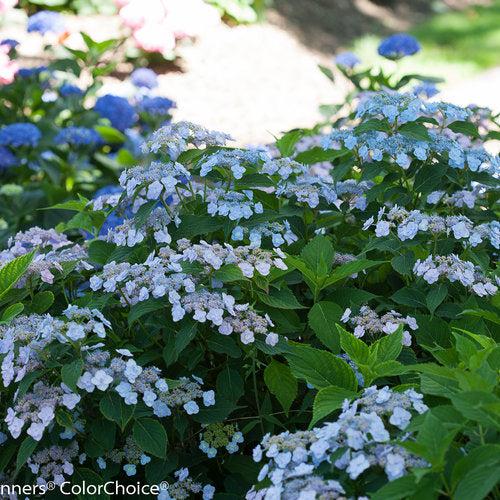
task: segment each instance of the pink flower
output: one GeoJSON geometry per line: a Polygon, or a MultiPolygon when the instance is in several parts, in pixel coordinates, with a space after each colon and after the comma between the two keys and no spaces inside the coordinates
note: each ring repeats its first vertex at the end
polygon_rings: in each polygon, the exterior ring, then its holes
{"type": "Polygon", "coordinates": [[[162,23],[147,23],[141,28],[133,32],[133,36],[139,48],[140,48],[148,52],[156,52],[165,53],[171,51],[175,48],[175,38],[173,33],[162,23]]]}
{"type": "Polygon", "coordinates": [[[133,29],[142,28],[145,24],[154,23],[158,23],[162,21],[166,13],[162,0],[149,0],[145,2],[142,0],[131,0],[129,3],[120,9],[119,14],[125,25],[133,29]]]}
{"type": "Polygon", "coordinates": [[[7,11],[15,6],[18,2],[18,0],[0,0],[0,14],[7,12],[7,11]]]}
{"type": "Polygon", "coordinates": [[[0,46],[0,84],[8,84],[13,81],[18,70],[18,65],[15,61],[11,60],[8,54],[8,50],[9,50],[7,46],[0,46]]]}

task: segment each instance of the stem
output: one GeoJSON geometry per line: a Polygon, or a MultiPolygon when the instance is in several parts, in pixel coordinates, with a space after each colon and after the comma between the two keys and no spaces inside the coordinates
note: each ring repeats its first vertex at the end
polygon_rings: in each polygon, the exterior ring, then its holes
{"type": "Polygon", "coordinates": [[[262,434],[264,435],[265,433],[261,411],[260,403],[258,395],[257,381],[256,374],[256,370],[255,351],[252,360],[252,373],[254,393],[256,405],[257,410],[262,434]]]}

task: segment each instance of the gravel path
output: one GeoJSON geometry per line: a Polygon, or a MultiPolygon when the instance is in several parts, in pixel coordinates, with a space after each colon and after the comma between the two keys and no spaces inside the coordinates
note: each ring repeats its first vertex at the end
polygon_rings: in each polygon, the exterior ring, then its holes
{"type": "MultiPolygon", "coordinates": [[[[339,77],[334,86],[317,68],[317,63],[328,64],[334,51],[354,37],[367,32],[380,32],[406,28],[410,19],[415,20],[425,15],[425,0],[410,2],[391,2],[396,5],[392,11],[380,0],[376,3],[362,0],[275,0],[276,10],[270,12],[269,22],[255,25],[231,27],[221,24],[202,36],[193,44],[180,47],[179,69],[162,72],[160,79],[160,92],[177,102],[176,120],[185,119],[231,133],[240,144],[255,144],[269,142],[273,136],[295,127],[313,127],[320,118],[318,105],[339,102],[349,86],[339,77]]],[[[500,68],[487,72],[469,81],[451,82],[441,96],[459,104],[473,103],[489,106],[500,112],[500,68]]],[[[40,39],[35,35],[26,36],[22,26],[11,25],[2,30],[1,37],[10,36],[23,40],[23,52],[35,65],[37,56],[41,55],[40,39]]],[[[75,28],[86,30],[98,39],[112,36],[117,27],[109,18],[93,18],[72,19],[75,28]]],[[[119,82],[111,77],[106,86],[111,89],[119,82]]]]}

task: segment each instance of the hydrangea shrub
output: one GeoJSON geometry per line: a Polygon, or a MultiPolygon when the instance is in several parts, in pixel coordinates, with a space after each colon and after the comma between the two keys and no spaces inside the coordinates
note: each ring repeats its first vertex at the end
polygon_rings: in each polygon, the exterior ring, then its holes
{"type": "Polygon", "coordinates": [[[2,481],[8,483],[75,483],[166,484],[158,499],[210,498],[286,499],[333,498],[483,498],[496,495],[499,465],[498,332],[498,158],[485,147],[497,131],[494,117],[485,110],[429,101],[414,93],[387,89],[361,93],[353,104],[355,109],[317,137],[304,130],[291,131],[266,148],[232,148],[230,135],[187,122],[168,123],[151,132],[141,145],[142,162],[125,166],[116,185],[89,196],[53,205],[48,212],[69,211],[74,215],[53,229],[33,227],[13,235],[0,255],[0,350],[2,397],[2,481]]]}

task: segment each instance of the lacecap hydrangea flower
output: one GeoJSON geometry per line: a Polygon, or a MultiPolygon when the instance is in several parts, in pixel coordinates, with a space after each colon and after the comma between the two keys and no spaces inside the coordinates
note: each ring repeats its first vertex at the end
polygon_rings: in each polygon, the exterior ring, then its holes
{"type": "Polygon", "coordinates": [[[382,56],[389,59],[396,60],[406,56],[414,55],[416,53],[420,50],[420,45],[414,36],[404,33],[397,33],[385,38],[380,44],[378,48],[378,53],[382,56]]]}
{"type": "Polygon", "coordinates": [[[97,99],[94,109],[101,117],[106,118],[110,121],[112,126],[118,130],[123,131],[133,126],[137,120],[137,115],[132,105],[124,97],[108,94],[97,99]]]}
{"type": "Polygon", "coordinates": [[[28,18],[27,27],[27,32],[37,32],[43,35],[50,33],[58,34],[64,32],[66,28],[62,15],[56,12],[44,10],[33,15],[28,18]]]}
{"type": "Polygon", "coordinates": [[[7,125],[0,129],[0,146],[9,146],[13,148],[24,146],[36,147],[41,139],[42,134],[36,125],[28,123],[16,123],[7,125]]]}
{"type": "Polygon", "coordinates": [[[137,107],[140,112],[144,112],[156,116],[164,116],[169,114],[171,109],[175,107],[175,102],[165,97],[157,96],[149,97],[151,96],[145,96],[138,102],[137,107]]]}

